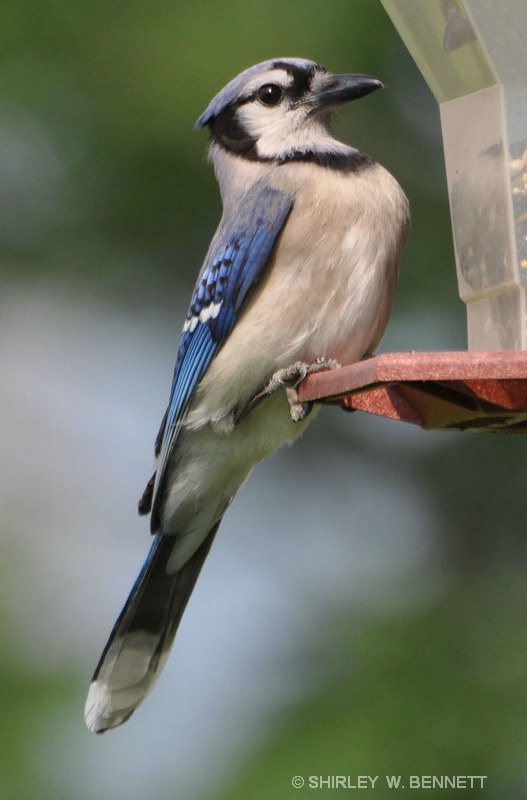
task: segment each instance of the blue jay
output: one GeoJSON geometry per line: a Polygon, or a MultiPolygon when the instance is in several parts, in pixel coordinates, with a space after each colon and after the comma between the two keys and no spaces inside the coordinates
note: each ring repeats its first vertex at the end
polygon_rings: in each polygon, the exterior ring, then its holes
{"type": "Polygon", "coordinates": [[[126,721],[148,693],[166,661],[185,608],[225,512],[255,464],[282,445],[295,441],[317,410],[295,403],[294,388],[308,372],[362,359],[377,347],[389,318],[409,223],[408,201],[395,179],[367,155],[334,139],[328,126],[334,109],[383,87],[379,79],[359,74],[334,75],[314,62],[293,57],[266,61],[243,72],[217,94],[195,125],[210,130],[210,156],[222,196],[223,214],[198,277],[180,343],[169,402],[155,446],[156,470],[138,506],[141,514],[150,513],[153,544],[97,666],[86,701],[85,716],[89,730],[100,733],[126,721]]]}

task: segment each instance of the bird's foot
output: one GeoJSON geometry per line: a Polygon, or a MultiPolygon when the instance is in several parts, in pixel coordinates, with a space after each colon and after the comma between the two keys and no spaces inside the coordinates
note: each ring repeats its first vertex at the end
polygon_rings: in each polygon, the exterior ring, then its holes
{"type": "Polygon", "coordinates": [[[238,422],[257,406],[262,400],[279,390],[285,389],[290,411],[290,415],[293,422],[299,422],[306,418],[312,408],[312,402],[303,403],[298,400],[297,387],[310,374],[340,367],[338,360],[321,357],[312,363],[296,362],[285,368],[274,373],[266,386],[254,396],[237,416],[235,421],[238,422]]]}
{"type": "Polygon", "coordinates": [[[290,415],[293,422],[300,422],[308,415],[312,408],[312,402],[305,403],[299,402],[297,389],[301,382],[310,374],[336,368],[341,365],[335,360],[322,357],[311,363],[297,362],[275,373],[261,394],[263,396],[268,396],[281,389],[285,389],[290,411],[290,415]]]}

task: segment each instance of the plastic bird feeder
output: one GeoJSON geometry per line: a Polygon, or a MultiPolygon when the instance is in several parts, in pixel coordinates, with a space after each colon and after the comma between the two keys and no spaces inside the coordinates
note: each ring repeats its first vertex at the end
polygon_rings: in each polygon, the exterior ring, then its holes
{"type": "Polygon", "coordinates": [[[412,422],[431,429],[461,429],[527,431],[527,4],[525,0],[380,0],[439,102],[459,292],[467,308],[468,352],[385,354],[341,369],[309,376],[298,389],[300,401],[339,402],[345,407],[412,422]]]}

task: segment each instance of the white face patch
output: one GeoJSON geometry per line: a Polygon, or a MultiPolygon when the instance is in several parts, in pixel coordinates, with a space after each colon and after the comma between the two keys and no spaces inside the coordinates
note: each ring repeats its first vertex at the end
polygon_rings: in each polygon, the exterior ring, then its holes
{"type": "MultiPolygon", "coordinates": [[[[248,83],[244,92],[245,96],[256,95],[259,88],[271,83],[284,89],[284,96],[280,102],[275,105],[266,105],[255,96],[252,100],[241,104],[235,112],[241,127],[255,143],[257,156],[270,159],[283,157],[292,152],[339,152],[346,147],[335,140],[329,132],[325,118],[311,113],[312,108],[309,104],[291,100],[288,93],[294,82],[294,76],[285,70],[279,68],[269,70],[248,83]]],[[[327,79],[326,73],[315,73],[312,82],[314,88],[320,90],[327,79]]]]}
{"type": "Polygon", "coordinates": [[[266,158],[281,158],[292,152],[343,152],[348,148],[332,137],[324,121],[319,117],[310,115],[308,106],[287,107],[284,103],[270,108],[256,101],[242,106],[236,111],[241,124],[255,142],[257,155],[266,158]]]}

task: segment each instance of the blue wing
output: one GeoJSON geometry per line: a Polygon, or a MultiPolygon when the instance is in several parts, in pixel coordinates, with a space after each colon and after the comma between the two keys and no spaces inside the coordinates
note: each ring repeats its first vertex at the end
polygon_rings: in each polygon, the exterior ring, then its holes
{"type": "Polygon", "coordinates": [[[147,487],[139,506],[141,513],[147,513],[153,505],[152,531],[157,533],[156,499],[166,466],[196,388],[214,357],[232,331],[247,298],[263,273],[278,237],[292,208],[293,198],[277,190],[257,183],[240,200],[237,207],[222,222],[213,240],[194,290],[177,357],[169,403],[156,444],[156,453],[159,457],[157,472],[147,487]]]}

